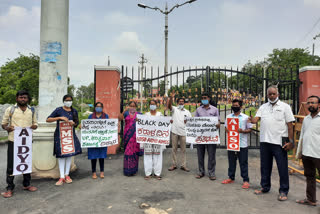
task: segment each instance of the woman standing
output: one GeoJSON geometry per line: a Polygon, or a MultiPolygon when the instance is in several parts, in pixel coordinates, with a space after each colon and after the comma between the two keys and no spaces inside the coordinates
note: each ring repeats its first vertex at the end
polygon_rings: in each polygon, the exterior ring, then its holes
{"type": "MultiPolygon", "coordinates": [[[[162,153],[165,148],[165,145],[145,144],[141,144],[140,148],[144,148],[144,164],[145,176],[145,180],[149,180],[151,178],[152,172],[154,172],[155,178],[159,180],[163,179],[162,178],[161,176],[162,168],[162,153]]],[[[149,103],[150,111],[145,114],[145,115],[150,116],[163,116],[161,112],[157,111],[157,107],[156,102],[155,100],[151,100],[149,103]]]]}
{"type": "Polygon", "coordinates": [[[136,120],[137,114],[141,114],[142,113],[136,111],[137,105],[134,101],[129,101],[129,105],[123,113],[119,115],[119,120],[125,120],[125,125],[123,139],[124,151],[125,149],[124,156],[124,175],[129,176],[133,176],[137,173],[138,169],[138,168],[140,149],[139,145],[136,141],[136,120]]]}
{"type": "MultiPolygon", "coordinates": [[[[102,147],[100,148],[88,148],[88,159],[92,160],[91,161],[92,173],[92,178],[95,179],[97,178],[96,169],[97,158],[98,160],[99,158],[100,172],[100,178],[104,178],[104,160],[107,156],[107,147],[102,147]]],[[[101,102],[97,102],[94,107],[95,107],[94,112],[93,114],[89,115],[88,119],[107,119],[109,118],[108,114],[104,113],[103,110],[103,105],[101,102]]]]}
{"type": "Polygon", "coordinates": [[[72,107],[72,103],[73,99],[71,95],[64,95],[63,100],[64,106],[56,108],[47,118],[46,122],[52,122],[57,121],[56,129],[54,135],[54,154],[58,159],[60,174],[60,179],[56,183],[57,186],[61,186],[64,182],[68,183],[72,183],[72,180],[69,175],[71,164],[71,157],[82,153],[80,143],[75,133],[75,127],[77,127],[79,123],[78,116],[78,112],[72,107]],[[73,131],[74,153],[62,154],[61,150],[60,141],[60,121],[68,122],[73,127],[73,131]]]}

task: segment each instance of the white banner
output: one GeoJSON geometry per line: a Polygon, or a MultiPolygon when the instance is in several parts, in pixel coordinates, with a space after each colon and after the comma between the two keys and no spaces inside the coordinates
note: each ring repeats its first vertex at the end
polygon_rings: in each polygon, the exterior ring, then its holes
{"type": "Polygon", "coordinates": [[[186,127],[186,141],[187,143],[196,144],[220,144],[219,130],[216,126],[219,122],[217,117],[189,117],[185,119],[187,120],[186,127]]]}
{"type": "Polygon", "coordinates": [[[26,174],[31,173],[32,171],[32,130],[31,128],[27,128],[15,127],[14,132],[14,153],[13,175],[26,174]]]}
{"type": "Polygon", "coordinates": [[[164,117],[140,115],[137,115],[136,130],[136,135],[137,143],[145,143],[152,144],[165,145],[169,145],[170,141],[171,117],[164,117]]]}
{"type": "Polygon", "coordinates": [[[118,119],[86,119],[81,121],[81,147],[84,148],[102,147],[106,147],[118,144],[118,119]]]}

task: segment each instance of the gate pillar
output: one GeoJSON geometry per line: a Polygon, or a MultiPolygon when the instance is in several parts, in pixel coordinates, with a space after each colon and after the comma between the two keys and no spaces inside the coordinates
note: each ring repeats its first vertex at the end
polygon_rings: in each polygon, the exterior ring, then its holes
{"type": "Polygon", "coordinates": [[[306,102],[307,98],[308,97],[312,95],[320,96],[320,66],[305,66],[307,67],[302,67],[299,71],[299,78],[302,83],[300,86],[299,91],[299,103],[306,102]]]}
{"type": "MultiPolygon", "coordinates": [[[[121,92],[120,85],[120,71],[118,67],[106,66],[94,66],[94,85],[95,103],[99,102],[103,103],[104,107],[104,112],[108,114],[110,118],[118,118],[120,111],[120,100],[121,102],[120,93],[121,92]]],[[[116,154],[120,146],[120,137],[119,140],[119,144],[108,147],[108,154],[116,154]]]]}

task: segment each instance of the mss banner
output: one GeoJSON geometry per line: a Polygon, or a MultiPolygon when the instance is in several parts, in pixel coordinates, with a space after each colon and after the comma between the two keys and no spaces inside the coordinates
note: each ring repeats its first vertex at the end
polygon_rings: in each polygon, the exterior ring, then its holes
{"type": "Polygon", "coordinates": [[[69,124],[71,123],[67,122],[60,121],[59,127],[60,135],[60,139],[61,153],[62,155],[74,153],[75,151],[74,141],[73,136],[73,127],[69,124]]]}
{"type": "Polygon", "coordinates": [[[229,131],[227,137],[227,150],[234,151],[240,151],[240,136],[238,131],[239,127],[239,119],[237,118],[227,118],[227,128],[229,131]]]}
{"type": "Polygon", "coordinates": [[[14,132],[14,154],[13,175],[25,174],[33,172],[32,171],[32,130],[31,128],[27,128],[15,127],[14,132]]]}
{"type": "Polygon", "coordinates": [[[81,121],[81,147],[84,148],[102,147],[106,147],[118,144],[118,119],[87,119],[81,121]]]}
{"type": "Polygon", "coordinates": [[[171,117],[161,117],[151,116],[141,115],[137,115],[136,128],[136,137],[137,143],[145,143],[152,144],[165,145],[169,145],[170,143],[170,136],[171,122],[170,124],[171,117]]]}
{"type": "Polygon", "coordinates": [[[186,131],[186,141],[187,143],[196,144],[220,144],[219,130],[216,126],[219,122],[218,117],[187,117],[186,120],[187,120],[185,129],[186,131]]]}

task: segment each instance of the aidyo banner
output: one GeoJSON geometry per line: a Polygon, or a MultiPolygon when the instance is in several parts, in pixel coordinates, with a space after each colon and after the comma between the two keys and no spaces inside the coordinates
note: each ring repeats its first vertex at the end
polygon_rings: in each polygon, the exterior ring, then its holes
{"type": "Polygon", "coordinates": [[[59,125],[60,125],[59,129],[60,133],[60,140],[61,154],[63,155],[67,154],[71,154],[75,152],[75,149],[73,135],[73,128],[70,124],[69,122],[65,122],[61,121],[59,125]]]}
{"type": "Polygon", "coordinates": [[[227,140],[227,150],[234,151],[240,151],[240,135],[238,129],[239,131],[239,119],[237,118],[227,118],[227,128],[229,132],[228,131],[227,140]]]}
{"type": "Polygon", "coordinates": [[[136,137],[137,143],[145,143],[152,144],[165,145],[169,145],[170,141],[171,117],[164,117],[140,115],[137,115],[136,128],[136,137]]]}
{"type": "Polygon", "coordinates": [[[32,130],[31,128],[27,128],[15,127],[14,132],[14,154],[13,171],[13,175],[25,174],[33,172],[32,171],[32,130]]]}
{"type": "Polygon", "coordinates": [[[187,120],[185,129],[186,131],[186,141],[187,143],[196,144],[220,144],[219,130],[216,126],[219,122],[218,117],[187,117],[186,120],[187,120]]]}
{"type": "Polygon", "coordinates": [[[86,119],[81,121],[81,148],[100,147],[106,147],[118,144],[118,119],[86,119]]]}

